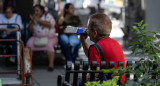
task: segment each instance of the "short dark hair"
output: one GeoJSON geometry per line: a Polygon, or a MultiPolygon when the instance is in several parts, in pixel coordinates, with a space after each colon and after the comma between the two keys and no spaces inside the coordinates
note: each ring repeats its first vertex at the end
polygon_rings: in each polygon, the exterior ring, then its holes
{"type": "Polygon", "coordinates": [[[98,35],[100,36],[104,36],[108,35],[109,36],[112,29],[112,23],[110,19],[106,14],[102,13],[96,13],[92,15],[91,14],[89,23],[88,27],[92,30],[97,31],[98,35]]]}
{"type": "Polygon", "coordinates": [[[37,4],[32,8],[34,8],[38,7],[44,14],[45,12],[45,10],[43,6],[39,4],[37,4]]]}
{"type": "Polygon", "coordinates": [[[5,6],[4,7],[3,12],[5,13],[8,8],[11,8],[13,14],[14,8],[13,10],[13,6],[9,5],[5,6]]]}

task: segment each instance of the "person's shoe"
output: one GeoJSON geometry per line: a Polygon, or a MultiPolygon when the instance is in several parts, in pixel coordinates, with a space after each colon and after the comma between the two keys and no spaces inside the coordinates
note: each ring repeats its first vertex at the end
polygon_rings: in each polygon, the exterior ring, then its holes
{"type": "Polygon", "coordinates": [[[66,69],[66,65],[64,65],[64,69],[66,69]]]}
{"type": "Polygon", "coordinates": [[[5,65],[6,67],[15,66],[17,65],[16,60],[16,58],[14,57],[9,57],[11,58],[6,58],[5,61],[5,65]]]}
{"type": "Polygon", "coordinates": [[[72,68],[70,69],[74,70],[74,63],[72,63],[72,68]]]}
{"type": "MultiPolygon", "coordinates": [[[[74,64],[72,63],[71,71],[72,70],[74,70],[74,64]]],[[[66,65],[64,65],[64,69],[66,69],[66,65]]]]}
{"type": "Polygon", "coordinates": [[[9,60],[10,62],[15,63],[16,61],[15,62],[15,57],[10,57],[9,60]]]}
{"type": "Polygon", "coordinates": [[[54,68],[50,67],[48,67],[48,72],[50,72],[54,71],[54,68]]]}

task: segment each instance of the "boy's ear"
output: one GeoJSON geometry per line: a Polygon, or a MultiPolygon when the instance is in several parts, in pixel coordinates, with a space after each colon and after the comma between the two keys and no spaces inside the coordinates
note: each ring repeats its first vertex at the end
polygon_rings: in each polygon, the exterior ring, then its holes
{"type": "Polygon", "coordinates": [[[97,31],[94,31],[94,37],[95,39],[98,35],[97,31]]]}

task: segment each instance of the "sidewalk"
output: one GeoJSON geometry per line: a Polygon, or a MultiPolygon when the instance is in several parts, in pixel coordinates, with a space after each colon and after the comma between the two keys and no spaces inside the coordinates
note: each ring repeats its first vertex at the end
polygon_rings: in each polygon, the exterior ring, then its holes
{"type": "Polygon", "coordinates": [[[49,72],[45,69],[47,69],[47,67],[40,67],[33,70],[34,84],[33,86],[57,86],[57,76],[61,74],[64,74],[65,69],[64,71],[63,67],[57,66],[56,66],[54,71],[53,72],[49,72]]]}

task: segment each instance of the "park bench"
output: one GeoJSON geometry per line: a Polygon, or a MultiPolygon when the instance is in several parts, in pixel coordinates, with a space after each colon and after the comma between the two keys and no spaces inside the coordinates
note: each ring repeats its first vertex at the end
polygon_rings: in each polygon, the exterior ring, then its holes
{"type": "MultiPolygon", "coordinates": [[[[73,86],[84,86],[87,80],[86,81],[87,73],[90,73],[91,74],[90,81],[94,81],[96,80],[95,73],[99,73],[98,80],[102,81],[101,82],[103,81],[105,77],[104,78],[104,73],[100,70],[96,70],[97,66],[97,62],[95,61],[94,60],[91,64],[90,70],[88,70],[89,68],[89,63],[88,61],[84,61],[83,64],[83,66],[81,70],[80,67],[80,61],[75,61],[74,68],[72,71],[71,67],[72,69],[72,62],[68,61],[66,64],[66,68],[65,75],[59,75],[57,79],[57,86],[71,86],[70,82],[70,78],[71,76],[69,75],[73,74],[73,86]],[[81,78],[77,75],[80,74],[82,74],[82,77],[81,78]],[[81,83],[81,84],[78,83],[82,82],[81,83]]],[[[100,65],[100,69],[106,69],[106,63],[105,61],[101,61],[100,65]]],[[[109,68],[114,68],[114,61],[110,61],[109,64],[109,68]]],[[[121,66],[123,66],[123,61],[119,61],[118,63],[118,67],[121,66]]],[[[132,61],[127,61],[127,66],[131,66],[132,65],[132,61]]],[[[113,78],[111,76],[112,74],[110,73],[108,74],[106,75],[108,75],[108,79],[109,79],[113,78]]],[[[126,78],[130,77],[128,76],[130,75],[126,75],[126,78]]]]}
{"type": "MultiPolygon", "coordinates": [[[[96,81],[97,79],[97,77],[95,77],[95,73],[99,73],[98,80],[100,80],[102,82],[104,80],[110,79],[114,78],[110,75],[112,75],[112,73],[104,74],[101,70],[101,69],[106,69],[106,63],[105,61],[101,61],[100,66],[100,70],[97,70],[96,71],[97,66],[97,62],[95,61],[92,62],[90,67],[90,71],[89,68],[89,63],[88,61],[84,61],[83,64],[82,68],[80,68],[80,61],[75,61],[74,68],[75,69],[71,69],[72,67],[72,62],[68,61],[66,64],[66,68],[65,75],[58,75],[57,80],[57,86],[85,86],[86,81],[87,83],[86,76],[87,78],[87,73],[90,73],[90,80],[88,81],[96,81]],[[73,74],[72,81],[71,78],[71,74],[73,74]],[[107,74],[107,79],[103,76],[106,76],[107,74]],[[81,75],[81,76],[78,75],[82,74],[81,75]]],[[[126,73],[125,76],[126,74],[125,78],[128,79],[136,80],[136,74],[134,75],[130,73],[126,73]]],[[[126,66],[131,67],[134,63],[138,63],[140,61],[126,61],[126,66]]],[[[107,64],[109,64],[109,69],[114,68],[114,61],[111,61],[107,64]]],[[[122,66],[123,68],[123,61],[119,61],[117,67],[118,67],[122,66]]],[[[156,78],[158,75],[159,74],[155,74],[154,73],[152,78],[156,78]]],[[[155,68],[158,66],[154,65],[151,69],[150,71],[153,71],[151,70],[155,68]]],[[[118,84],[119,85],[121,85],[122,84],[119,79],[118,84]]],[[[137,70],[135,69],[137,68],[133,69],[133,70],[137,70]]]]}

